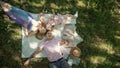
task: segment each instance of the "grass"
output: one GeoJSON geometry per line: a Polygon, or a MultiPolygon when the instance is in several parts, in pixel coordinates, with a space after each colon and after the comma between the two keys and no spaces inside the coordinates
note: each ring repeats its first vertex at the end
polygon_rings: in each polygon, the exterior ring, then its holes
{"type": "MultiPolygon", "coordinates": [[[[120,68],[120,11],[119,13],[120,9],[117,7],[120,7],[120,2],[117,0],[93,0],[29,0],[23,3],[20,3],[19,0],[13,0],[11,1],[7,0],[3,0],[1,1],[5,1],[13,5],[30,12],[35,13],[43,12],[46,13],[52,13],[51,9],[55,9],[55,13],[59,13],[64,14],[69,13],[73,14],[77,11],[79,11],[79,17],[78,17],[76,26],[77,28],[76,30],[78,33],[84,40],[83,42],[78,44],[78,46],[81,50],[82,54],[80,58],[81,58],[80,64],[78,66],[74,65],[73,64],[73,68],[120,68]]],[[[22,47],[21,38],[21,26],[18,25],[13,23],[14,22],[10,20],[2,10],[0,7],[0,45],[0,68],[48,68],[48,61],[45,57],[43,60],[34,60],[28,67],[24,67],[23,64],[26,59],[21,58],[21,45],[22,47]]]]}

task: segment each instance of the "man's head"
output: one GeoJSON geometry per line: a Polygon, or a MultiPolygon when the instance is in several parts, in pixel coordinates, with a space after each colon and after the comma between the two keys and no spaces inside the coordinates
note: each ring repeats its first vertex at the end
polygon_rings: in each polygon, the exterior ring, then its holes
{"type": "Polygon", "coordinates": [[[54,37],[52,31],[48,31],[47,33],[46,31],[46,39],[49,40],[53,39],[54,37]]]}

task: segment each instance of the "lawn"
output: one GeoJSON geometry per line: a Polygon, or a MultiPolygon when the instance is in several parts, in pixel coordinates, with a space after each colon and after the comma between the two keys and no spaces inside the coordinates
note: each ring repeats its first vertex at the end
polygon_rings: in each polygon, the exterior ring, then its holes
{"type": "MultiPolygon", "coordinates": [[[[81,59],[80,64],[78,65],[73,65],[73,67],[71,68],[120,68],[120,1],[118,0],[22,0],[26,2],[20,2],[20,0],[1,0],[9,3],[11,3],[10,4],[25,10],[26,11],[34,13],[44,12],[45,13],[52,13],[52,10],[50,9],[54,9],[55,11],[55,13],[68,14],[66,13],[74,14],[77,10],[79,13],[79,15],[77,19],[77,23],[76,25],[77,29],[76,30],[78,34],[82,37],[84,41],[83,42],[78,44],[77,46],[80,48],[82,53],[80,57],[81,59]]],[[[26,59],[21,58],[22,44],[22,39],[21,26],[16,24],[14,24],[14,22],[10,20],[8,16],[4,13],[2,9],[0,7],[0,68],[48,68],[48,60],[45,58],[41,58],[44,60],[38,59],[34,59],[28,67],[24,67],[23,64],[26,59]]]]}

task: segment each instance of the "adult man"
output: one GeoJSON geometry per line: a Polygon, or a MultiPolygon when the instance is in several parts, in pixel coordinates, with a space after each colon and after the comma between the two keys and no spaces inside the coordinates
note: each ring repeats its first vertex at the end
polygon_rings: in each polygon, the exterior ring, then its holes
{"type": "Polygon", "coordinates": [[[28,66],[30,62],[30,59],[34,57],[43,50],[45,50],[46,53],[49,61],[50,61],[50,68],[70,68],[69,64],[64,60],[66,59],[63,59],[63,56],[60,50],[60,45],[59,47],[60,43],[59,45],[60,39],[56,38],[54,38],[53,34],[52,36],[52,31],[48,31],[46,34],[46,38],[45,42],[41,43],[41,46],[33,53],[29,59],[25,61],[24,66],[28,66]]]}

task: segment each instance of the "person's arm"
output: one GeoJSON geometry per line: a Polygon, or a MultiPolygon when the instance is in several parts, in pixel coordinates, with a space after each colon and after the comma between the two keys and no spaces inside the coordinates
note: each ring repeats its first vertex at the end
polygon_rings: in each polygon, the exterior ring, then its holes
{"type": "Polygon", "coordinates": [[[60,45],[65,47],[66,48],[74,48],[75,46],[71,44],[70,43],[69,41],[61,40],[59,43],[60,45]]]}
{"type": "Polygon", "coordinates": [[[40,53],[42,50],[43,49],[39,47],[29,58],[30,59],[35,58],[33,57],[37,57],[35,56],[40,53]]]}
{"type": "Polygon", "coordinates": [[[29,58],[25,61],[24,66],[28,66],[30,62],[31,59],[35,57],[36,57],[36,55],[40,53],[42,50],[42,48],[38,48],[29,58]]]}
{"type": "Polygon", "coordinates": [[[70,45],[64,47],[68,48],[74,48],[76,46],[70,45]]]}
{"type": "Polygon", "coordinates": [[[25,36],[28,36],[28,30],[27,27],[28,29],[28,24],[26,23],[24,23],[24,28],[25,36]]]}
{"type": "Polygon", "coordinates": [[[64,46],[66,48],[72,48],[76,47],[76,46],[68,44],[69,45],[61,45],[64,46]]]}
{"type": "Polygon", "coordinates": [[[33,31],[28,32],[28,24],[26,23],[24,24],[24,28],[25,36],[28,37],[33,35],[37,32],[33,31]]]}
{"type": "Polygon", "coordinates": [[[55,12],[53,8],[52,10],[52,14],[55,15],[55,12]]]}
{"type": "Polygon", "coordinates": [[[29,31],[31,32],[26,32],[26,37],[29,37],[35,35],[37,33],[34,31],[29,31]]]}

